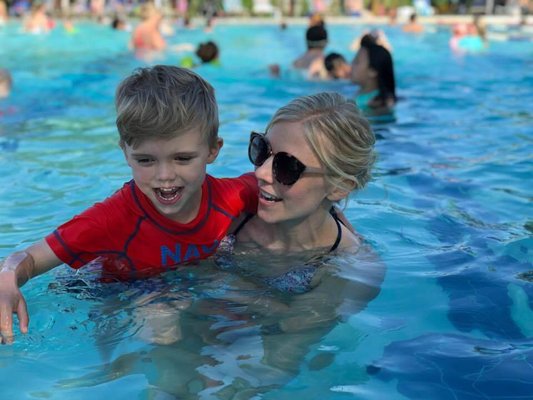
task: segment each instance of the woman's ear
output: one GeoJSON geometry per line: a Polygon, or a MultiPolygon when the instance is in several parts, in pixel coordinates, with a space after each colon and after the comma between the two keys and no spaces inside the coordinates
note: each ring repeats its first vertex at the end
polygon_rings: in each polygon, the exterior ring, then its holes
{"type": "Polygon", "coordinates": [[[356,182],[353,180],[346,179],[341,183],[343,183],[342,188],[338,185],[333,186],[329,192],[326,197],[329,201],[335,202],[339,201],[347,197],[354,190],[356,186],[356,182]]]}
{"type": "Polygon", "coordinates": [[[219,137],[216,142],[214,146],[210,147],[208,156],[207,161],[208,164],[213,163],[216,159],[217,158],[221,148],[223,147],[223,139],[219,137]]]}

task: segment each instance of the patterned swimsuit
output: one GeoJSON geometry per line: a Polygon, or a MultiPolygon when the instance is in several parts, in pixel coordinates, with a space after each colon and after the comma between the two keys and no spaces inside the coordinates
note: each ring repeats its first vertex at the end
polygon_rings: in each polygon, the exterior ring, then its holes
{"type": "MultiPolygon", "coordinates": [[[[335,251],[338,247],[342,238],[342,222],[332,206],[330,213],[336,222],[338,230],[336,240],[326,254],[319,255],[309,260],[304,264],[293,268],[286,272],[276,276],[262,278],[262,282],[269,287],[285,293],[301,294],[307,292],[312,289],[312,282],[315,275],[320,267],[324,262],[327,255],[335,251]]],[[[231,272],[240,272],[235,262],[233,252],[237,234],[254,215],[248,215],[232,234],[228,234],[222,241],[215,256],[215,262],[219,268],[231,272]]]]}

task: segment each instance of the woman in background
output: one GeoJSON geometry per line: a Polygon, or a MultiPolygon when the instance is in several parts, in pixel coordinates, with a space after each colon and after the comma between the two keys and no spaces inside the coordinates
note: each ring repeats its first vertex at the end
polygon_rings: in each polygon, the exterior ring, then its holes
{"type": "Polygon", "coordinates": [[[374,39],[369,35],[365,35],[361,40],[361,46],[352,62],[351,80],[360,86],[355,99],[357,104],[365,113],[376,114],[386,114],[391,112],[397,100],[393,61],[391,54],[387,49],[380,45],[376,44],[374,39]]]}

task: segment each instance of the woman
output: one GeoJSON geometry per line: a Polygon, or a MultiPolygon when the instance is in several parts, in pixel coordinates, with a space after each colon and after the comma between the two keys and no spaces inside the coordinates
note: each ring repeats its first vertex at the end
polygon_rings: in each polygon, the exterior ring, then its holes
{"type": "Polygon", "coordinates": [[[249,146],[249,158],[256,168],[255,172],[260,190],[257,214],[243,219],[219,247],[216,260],[218,267],[232,274],[227,287],[240,286],[251,293],[248,300],[241,290],[235,302],[243,304],[248,315],[253,315],[253,322],[261,325],[264,354],[263,364],[288,372],[295,372],[310,346],[333,328],[338,321],[363,309],[370,300],[377,296],[384,274],[384,267],[358,234],[336,214],[334,204],[347,199],[352,192],[363,188],[371,178],[371,169],[375,159],[374,148],[375,138],[368,122],[353,102],[336,93],[321,93],[297,98],[277,111],[268,125],[264,134],[252,133],[249,146]]]}
{"type": "Polygon", "coordinates": [[[375,138],[368,122],[360,113],[355,104],[336,93],[320,93],[314,95],[297,98],[277,111],[268,125],[264,134],[252,133],[249,148],[249,157],[256,168],[255,172],[260,190],[257,215],[246,217],[222,243],[217,257],[218,265],[228,270],[237,269],[256,281],[282,292],[307,293],[320,283],[323,261],[337,252],[362,255],[365,249],[360,236],[354,233],[350,225],[337,215],[334,205],[347,198],[352,191],[362,189],[370,179],[375,156],[373,149],[375,138]],[[250,256],[255,255],[268,262],[256,268],[251,267],[250,256]],[[274,265],[273,261],[280,256],[279,265],[274,265]],[[244,265],[239,265],[239,258],[244,260],[244,265]]]}
{"type": "Polygon", "coordinates": [[[356,96],[356,103],[365,113],[376,114],[390,113],[397,100],[396,93],[393,61],[390,52],[382,46],[375,43],[375,40],[369,35],[365,35],[361,40],[361,46],[352,62],[352,67],[351,78],[352,82],[358,84],[360,88],[356,96]]]}

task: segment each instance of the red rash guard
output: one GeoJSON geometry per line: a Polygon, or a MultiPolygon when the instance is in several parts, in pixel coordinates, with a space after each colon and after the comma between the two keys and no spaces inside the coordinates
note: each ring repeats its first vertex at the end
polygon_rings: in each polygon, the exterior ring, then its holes
{"type": "Polygon", "coordinates": [[[102,264],[102,279],[107,280],[126,280],[150,276],[171,269],[176,265],[206,258],[214,253],[220,241],[226,234],[233,220],[243,212],[255,213],[257,208],[258,190],[255,176],[251,173],[236,178],[217,179],[208,174],[202,186],[202,200],[197,217],[189,223],[181,224],[160,215],[151,202],[140,190],[132,180],[111,196],[102,202],[96,204],[62,225],[44,239],[59,259],[72,267],[77,269],[94,260],[102,264]]]}

